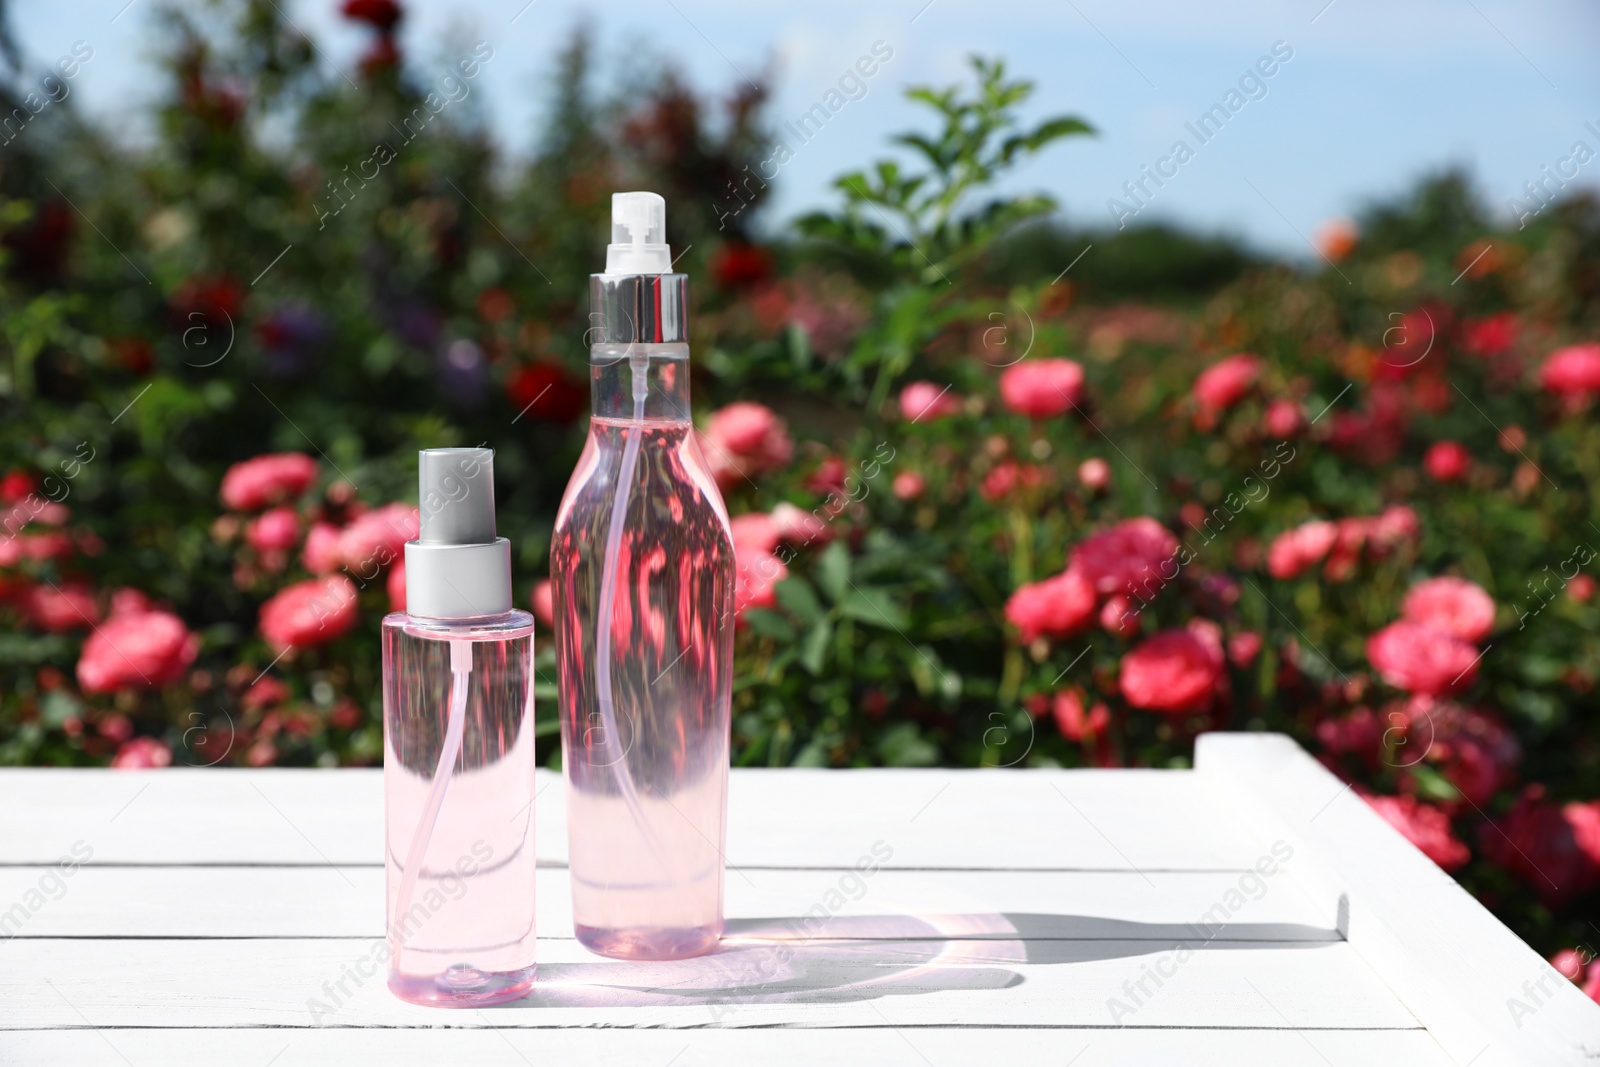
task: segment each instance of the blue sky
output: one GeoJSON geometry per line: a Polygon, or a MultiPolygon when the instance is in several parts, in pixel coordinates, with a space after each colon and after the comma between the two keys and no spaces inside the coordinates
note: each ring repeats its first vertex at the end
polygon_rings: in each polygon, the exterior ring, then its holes
{"type": "MultiPolygon", "coordinates": [[[[768,4],[717,0],[613,0],[602,7],[565,0],[409,0],[402,43],[424,65],[443,62],[457,43],[485,39],[497,50],[479,82],[489,121],[509,154],[528,153],[547,99],[552,57],[573,26],[586,19],[596,31],[606,69],[616,75],[651,57],[669,57],[697,86],[717,92],[770,66],[775,75],[774,120],[792,119],[811,106],[878,40],[895,52],[867,86],[782,172],[767,221],[773,224],[831,200],[830,178],[886,150],[886,136],[918,122],[917,110],[899,96],[903,86],[958,80],[970,52],[1004,56],[1014,71],[1037,82],[1032,116],[1074,112],[1098,127],[1099,137],[1071,139],[1034,160],[1010,185],[1055,194],[1073,222],[1109,223],[1108,200],[1166,153],[1178,138],[1199,145],[1186,129],[1280,41],[1294,52],[1266,83],[1267,96],[1250,101],[1159,190],[1140,217],[1241,234],[1265,250],[1302,258],[1315,227],[1446,164],[1465,164],[1499,209],[1582,139],[1600,152],[1600,138],[1584,122],[1600,127],[1600,66],[1592,62],[1600,9],[1581,0],[1282,0],[1239,0],[1226,6],[1175,0],[896,0],[768,4]]],[[[162,92],[151,66],[157,0],[25,0],[14,5],[13,26],[31,58],[48,63],[82,39],[96,51],[72,87],[77,103],[136,139],[148,129],[144,105],[162,92]]],[[[328,63],[351,69],[367,34],[337,17],[337,0],[278,0],[292,21],[313,34],[328,63]]],[[[1599,158],[1581,169],[1575,183],[1600,187],[1599,158]]]]}

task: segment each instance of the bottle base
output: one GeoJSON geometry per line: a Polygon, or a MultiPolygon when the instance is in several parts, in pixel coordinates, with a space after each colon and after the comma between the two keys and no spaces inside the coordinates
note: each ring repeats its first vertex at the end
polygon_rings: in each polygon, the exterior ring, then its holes
{"type": "Polygon", "coordinates": [[[536,966],[505,972],[486,972],[462,964],[434,975],[407,975],[391,972],[388,978],[388,987],[395,996],[410,1003],[430,1007],[480,1008],[519,999],[527,995],[534,986],[536,966]]]}
{"type": "Polygon", "coordinates": [[[575,924],[576,939],[589,951],[605,957],[634,961],[663,961],[681,959],[702,955],[717,947],[722,933],[721,921],[706,926],[683,928],[597,928],[575,924]]]}

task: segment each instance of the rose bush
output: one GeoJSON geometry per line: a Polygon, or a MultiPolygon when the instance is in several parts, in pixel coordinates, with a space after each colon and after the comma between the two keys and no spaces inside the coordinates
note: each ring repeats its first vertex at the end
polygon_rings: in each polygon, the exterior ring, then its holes
{"type": "Polygon", "coordinates": [[[600,99],[581,36],[564,53],[562,93],[541,152],[525,166],[497,158],[479,126],[447,110],[350,198],[326,195],[428,92],[399,43],[400,3],[345,4],[368,41],[354,87],[322,68],[270,6],[233,4],[234,39],[172,16],[156,149],[123,146],[84,121],[17,140],[0,179],[0,310],[13,325],[0,366],[0,762],[111,766],[373,764],[382,758],[378,622],[404,598],[403,542],[416,533],[415,450],[483,442],[496,449],[498,525],[513,544],[516,587],[538,617],[537,756],[558,766],[546,558],[555,509],[584,442],[586,276],[600,261],[612,188],[651,187],[667,195],[673,249],[692,278],[693,422],[729,510],[737,564],[733,756],[741,765],[1186,766],[1203,729],[1283,730],[1299,740],[1389,821],[1548,955],[1583,943],[1600,886],[1600,756],[1593,711],[1600,674],[1593,495],[1600,478],[1600,205],[1574,198],[1516,229],[1499,227],[1462,179],[1444,176],[1323,234],[1331,269],[1307,270],[1161,231],[1080,234],[1049,218],[1046,198],[1001,195],[994,184],[1042,149],[1089,128],[1072,116],[1022,123],[1026,84],[981,61],[898,162],[843,176],[837,204],[767,242],[750,225],[765,201],[710,201],[704,175],[741,173],[763,159],[760,93],[712,106],[670,78],[600,99]]]}

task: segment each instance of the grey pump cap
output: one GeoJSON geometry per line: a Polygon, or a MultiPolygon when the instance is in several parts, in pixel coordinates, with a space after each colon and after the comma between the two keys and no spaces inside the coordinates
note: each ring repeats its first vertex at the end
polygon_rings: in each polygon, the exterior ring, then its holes
{"type": "Polygon", "coordinates": [[[405,544],[407,613],[415,616],[446,619],[480,617],[505,613],[512,605],[509,541],[495,533],[493,450],[485,448],[450,448],[419,451],[420,537],[405,544]]]}

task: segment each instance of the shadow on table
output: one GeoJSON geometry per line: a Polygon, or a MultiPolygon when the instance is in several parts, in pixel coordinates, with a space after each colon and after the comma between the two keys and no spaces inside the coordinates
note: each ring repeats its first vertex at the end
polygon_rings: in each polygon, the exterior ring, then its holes
{"type": "Polygon", "coordinates": [[[1342,940],[1339,931],[1292,923],[1150,924],[1092,916],[1030,913],[966,913],[958,914],[767,918],[730,921],[719,950],[693,959],[653,963],[609,961],[541,964],[539,982],[531,995],[504,1008],[710,1006],[715,1018],[741,1004],[839,1003],[952,990],[1001,989],[1025,981],[1013,964],[1057,965],[1160,954],[1186,947],[1192,951],[1265,950],[1312,950],[1342,940]]]}

